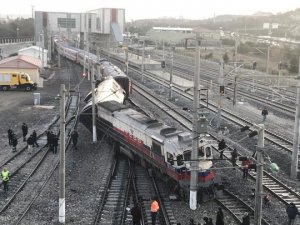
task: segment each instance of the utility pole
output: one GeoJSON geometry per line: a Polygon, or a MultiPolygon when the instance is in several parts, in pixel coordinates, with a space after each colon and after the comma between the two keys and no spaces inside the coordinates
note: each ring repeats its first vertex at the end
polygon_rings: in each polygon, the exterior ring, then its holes
{"type": "Polygon", "coordinates": [[[199,35],[197,32],[196,37],[196,43],[195,60],[194,81],[194,99],[193,106],[194,104],[193,121],[193,139],[192,143],[193,149],[192,147],[191,161],[192,159],[191,166],[191,171],[190,192],[190,209],[195,210],[197,209],[197,200],[198,178],[198,157],[199,139],[198,141],[199,135],[198,110],[199,108],[199,86],[200,64],[200,44],[199,35]]]}
{"type": "Polygon", "coordinates": [[[272,25],[273,24],[269,23],[269,32],[268,32],[270,39],[267,50],[267,62],[266,69],[266,73],[269,74],[269,66],[270,54],[270,50],[272,42],[271,38],[272,32],[272,25]]]}
{"type": "Polygon", "coordinates": [[[88,59],[87,62],[88,60],[88,64],[87,67],[88,65],[87,71],[88,69],[88,80],[90,80],[90,59],[89,50],[90,52],[89,47],[89,36],[87,32],[87,47],[88,57],[87,55],[88,59]]]}
{"type": "Polygon", "coordinates": [[[223,69],[224,63],[222,58],[220,63],[219,78],[219,89],[220,87],[219,94],[219,102],[218,106],[217,123],[217,129],[221,128],[220,127],[221,122],[221,118],[223,103],[223,98],[225,93],[224,80],[224,74],[223,69]]]}
{"type": "Polygon", "coordinates": [[[299,148],[299,136],[300,118],[300,56],[299,59],[298,75],[297,90],[297,94],[295,120],[294,132],[293,145],[292,161],[291,166],[291,178],[293,179],[297,179],[298,162],[299,148]]]}
{"type": "Polygon", "coordinates": [[[257,167],[256,180],[255,199],[255,205],[254,224],[257,225],[261,225],[262,213],[262,205],[263,187],[263,183],[262,185],[263,179],[263,168],[264,160],[263,156],[264,140],[264,124],[258,124],[257,127],[258,136],[257,153],[257,167]]]}
{"type": "Polygon", "coordinates": [[[97,67],[97,76],[99,79],[101,74],[100,73],[100,67],[99,63],[100,59],[100,50],[98,46],[96,50],[97,56],[97,65],[96,63],[97,67]]]}
{"type": "Polygon", "coordinates": [[[237,92],[238,92],[237,88],[239,88],[237,86],[238,76],[235,76],[234,79],[234,91],[233,96],[234,94],[233,99],[233,106],[237,105],[236,104],[237,92]]]}
{"type": "Polygon", "coordinates": [[[63,224],[65,224],[65,123],[66,125],[65,116],[65,92],[66,92],[64,84],[61,84],[60,97],[60,148],[60,156],[59,177],[59,222],[63,224]]]}
{"type": "Polygon", "coordinates": [[[34,7],[36,6],[32,5],[31,6],[32,14],[32,18],[34,26],[34,35],[33,44],[36,45],[36,32],[35,28],[34,13],[34,7]]]}
{"type": "Polygon", "coordinates": [[[165,54],[165,50],[164,39],[163,41],[163,59],[165,59],[165,55],[164,52],[165,54]]]}
{"type": "Polygon", "coordinates": [[[42,37],[42,68],[44,68],[44,30],[42,30],[42,35],[41,33],[42,37]]]}
{"type": "Polygon", "coordinates": [[[170,75],[170,81],[169,85],[170,89],[169,94],[169,99],[171,100],[173,97],[172,89],[173,83],[173,66],[174,50],[174,46],[172,46],[171,49],[171,60],[170,75]]]}
{"type": "Polygon", "coordinates": [[[60,50],[58,48],[58,68],[61,68],[61,61],[60,50]]]}
{"type": "Polygon", "coordinates": [[[237,72],[237,61],[238,47],[238,33],[236,33],[235,36],[235,63],[234,61],[235,72],[237,72]]]}
{"type": "Polygon", "coordinates": [[[91,65],[92,69],[91,67],[91,80],[92,96],[92,118],[93,134],[93,143],[96,143],[97,142],[97,138],[96,121],[96,117],[95,113],[96,115],[95,108],[95,89],[94,72],[94,65],[91,65]]]}
{"type": "Polygon", "coordinates": [[[129,64],[128,59],[128,43],[126,44],[125,53],[125,58],[126,72],[127,77],[128,75],[128,71],[129,67],[128,62],[129,64]]]}
{"type": "Polygon", "coordinates": [[[145,58],[144,60],[145,56],[145,38],[143,41],[142,57],[142,84],[144,81],[144,62],[145,58]]]}

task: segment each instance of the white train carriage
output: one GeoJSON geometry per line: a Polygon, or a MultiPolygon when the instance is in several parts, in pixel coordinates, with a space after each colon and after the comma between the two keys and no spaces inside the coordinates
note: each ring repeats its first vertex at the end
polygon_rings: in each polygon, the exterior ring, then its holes
{"type": "MultiPolygon", "coordinates": [[[[115,143],[119,146],[121,151],[133,159],[137,157],[143,161],[145,161],[166,176],[180,183],[181,186],[187,188],[190,183],[191,160],[192,140],[192,133],[180,131],[175,128],[170,127],[156,120],[151,119],[149,116],[132,108],[113,101],[110,101],[97,104],[97,128],[114,139],[115,143]]],[[[208,187],[217,182],[215,171],[213,170],[212,157],[212,148],[210,142],[206,142],[206,136],[199,141],[199,160],[198,187],[208,187]]]]}

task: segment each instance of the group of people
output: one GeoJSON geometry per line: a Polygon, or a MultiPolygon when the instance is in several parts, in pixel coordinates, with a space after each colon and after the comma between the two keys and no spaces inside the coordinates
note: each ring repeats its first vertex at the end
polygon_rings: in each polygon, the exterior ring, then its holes
{"type": "MultiPolygon", "coordinates": [[[[23,140],[25,142],[27,142],[28,148],[28,152],[31,153],[31,149],[36,146],[37,147],[39,146],[37,142],[37,134],[35,130],[33,130],[32,134],[27,138],[28,131],[28,127],[26,123],[24,122],[21,127],[23,140]]],[[[18,140],[16,135],[12,129],[10,127],[7,132],[8,132],[8,137],[9,145],[12,146],[12,151],[15,152],[17,151],[18,140]]]]}
{"type": "Polygon", "coordinates": [[[14,132],[10,127],[8,130],[8,133],[9,145],[12,146],[12,151],[15,152],[17,151],[17,148],[18,140],[15,133],[14,132]]]}
{"type": "MultiPolygon", "coordinates": [[[[132,217],[133,225],[141,225],[141,221],[142,217],[141,206],[138,204],[140,203],[135,203],[134,207],[130,210],[132,217]]],[[[151,200],[150,207],[151,215],[152,225],[156,225],[156,218],[159,210],[159,206],[157,197],[153,196],[151,200]]]]}
{"type": "Polygon", "coordinates": [[[49,151],[51,151],[55,154],[57,154],[57,150],[58,146],[59,136],[58,134],[54,134],[54,132],[50,130],[48,130],[47,132],[46,130],[47,142],[46,147],[49,147],[49,151]]]}

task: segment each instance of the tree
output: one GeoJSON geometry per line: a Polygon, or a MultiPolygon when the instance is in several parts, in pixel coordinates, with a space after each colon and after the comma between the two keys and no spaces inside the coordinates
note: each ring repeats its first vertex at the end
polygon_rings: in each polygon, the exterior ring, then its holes
{"type": "Polygon", "coordinates": [[[227,51],[223,56],[223,60],[226,65],[229,61],[229,57],[227,53],[227,51]]]}

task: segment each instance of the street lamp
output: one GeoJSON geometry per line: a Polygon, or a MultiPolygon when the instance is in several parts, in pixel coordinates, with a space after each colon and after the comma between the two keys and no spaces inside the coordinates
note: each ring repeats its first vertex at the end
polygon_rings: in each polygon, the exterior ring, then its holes
{"type": "Polygon", "coordinates": [[[19,35],[19,27],[17,27],[16,31],[17,29],[17,41],[18,43],[19,35]]]}

